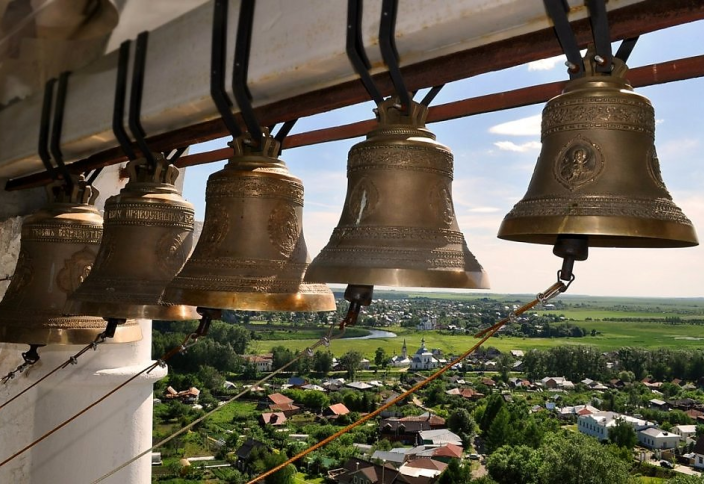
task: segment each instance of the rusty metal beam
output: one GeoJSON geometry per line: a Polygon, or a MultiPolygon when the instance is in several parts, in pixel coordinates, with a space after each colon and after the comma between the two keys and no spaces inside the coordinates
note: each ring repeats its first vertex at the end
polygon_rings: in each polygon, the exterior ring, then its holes
{"type": "MultiPolygon", "coordinates": [[[[552,28],[535,32],[408,66],[401,70],[409,90],[420,89],[514,66],[560,54],[561,50],[552,28]]],[[[704,19],[704,0],[647,0],[640,3],[609,12],[608,16],[612,40],[619,40],[694,21],[704,19]]],[[[270,125],[292,119],[308,116],[365,101],[368,96],[359,81],[353,81],[258,108],[256,114],[262,125],[270,125]]],[[[154,137],[148,140],[153,149],[165,151],[177,146],[186,146],[229,135],[220,118],[154,137]]],[[[115,147],[68,166],[72,172],[79,173],[121,162],[126,160],[120,149],[115,147]]],[[[13,190],[43,185],[50,181],[44,172],[8,181],[6,190],[13,190]]],[[[586,46],[591,40],[590,22],[586,19],[571,23],[581,47],[586,46]]],[[[387,74],[381,74],[374,77],[381,91],[386,95],[393,93],[393,87],[387,74]]]]}

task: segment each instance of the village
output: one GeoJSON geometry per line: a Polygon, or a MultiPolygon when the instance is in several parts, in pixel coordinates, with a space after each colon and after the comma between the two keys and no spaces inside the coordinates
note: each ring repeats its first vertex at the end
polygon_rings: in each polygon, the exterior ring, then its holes
{"type": "MultiPolygon", "coordinates": [[[[704,375],[696,376],[696,368],[683,368],[680,378],[656,379],[653,375],[670,376],[651,367],[664,356],[645,350],[626,349],[608,352],[578,346],[526,351],[517,349],[502,352],[494,347],[482,348],[434,382],[302,460],[280,482],[333,482],[347,484],[429,484],[440,482],[530,483],[534,481],[506,470],[506,459],[521,458],[511,453],[526,447],[538,457],[554,435],[566,440],[558,445],[575,445],[582,452],[617,452],[626,476],[652,476],[663,480],[677,477],[697,479],[704,467],[704,375]]],[[[242,354],[242,364],[254,378],[200,378],[201,386],[184,386],[199,378],[174,378],[185,387],[167,386],[155,401],[155,428],[167,423],[175,414],[181,425],[227,400],[228,396],[247,389],[230,420],[202,426],[196,433],[206,435],[207,446],[189,444],[186,439],[154,456],[156,478],[174,476],[194,481],[243,482],[327,437],[392,400],[455,358],[453,354],[428,346],[424,337],[415,349],[398,337],[397,349],[387,344],[369,355],[351,351],[336,357],[326,350],[316,352],[311,363],[256,387],[254,382],[287,363],[294,353],[277,347],[273,353],[242,354]],[[166,412],[167,406],[187,405],[188,411],[166,412]]],[[[413,311],[413,330],[423,336],[468,327],[463,311],[496,315],[511,309],[489,300],[475,305],[453,302],[434,308],[442,318],[428,317],[424,309],[413,311]]],[[[367,317],[384,320],[392,309],[378,310],[367,317]]],[[[666,358],[697,360],[675,351],[666,358]]],[[[396,301],[385,301],[376,308],[393,308],[396,301]]],[[[618,467],[611,455],[610,468],[618,467]]]]}

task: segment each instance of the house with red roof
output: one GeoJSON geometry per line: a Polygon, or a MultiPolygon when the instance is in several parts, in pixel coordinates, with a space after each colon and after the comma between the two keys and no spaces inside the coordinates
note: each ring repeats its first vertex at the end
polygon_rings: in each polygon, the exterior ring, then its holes
{"type": "Polygon", "coordinates": [[[340,403],[331,405],[324,410],[323,416],[327,418],[336,418],[342,415],[346,415],[350,413],[350,410],[342,403],[340,403]]]}

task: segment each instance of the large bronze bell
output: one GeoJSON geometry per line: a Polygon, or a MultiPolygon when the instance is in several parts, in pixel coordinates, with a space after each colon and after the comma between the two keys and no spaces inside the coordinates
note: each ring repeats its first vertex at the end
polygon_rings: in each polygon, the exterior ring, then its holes
{"type": "Polygon", "coordinates": [[[143,158],[128,162],[129,181],[119,194],[109,198],[105,205],[105,233],[93,269],[85,282],[70,298],[66,308],[67,313],[98,315],[108,318],[141,318],[163,320],[200,319],[194,308],[164,303],[161,298],[164,289],[185,263],[193,244],[194,210],[193,205],[184,200],[174,184],[179,174],[178,169],[170,164],[160,155],[155,154],[156,162],[154,167],[143,158]]]}
{"type": "Polygon", "coordinates": [[[210,308],[262,311],[326,311],[336,309],[333,294],[324,284],[303,284],[303,278],[309,259],[302,229],[303,187],[300,180],[290,174],[284,162],[276,158],[279,151],[279,142],[267,135],[263,138],[261,148],[252,150],[247,134],[233,140],[235,155],[224,168],[209,177],[206,190],[206,211],[202,233],[192,256],[179,274],[166,288],[164,299],[173,303],[210,308]]]}
{"type": "MultiPolygon", "coordinates": [[[[75,179],[71,194],[56,185],[49,186],[51,204],[25,219],[22,226],[19,258],[10,284],[0,304],[0,341],[36,345],[65,344],[88,344],[106,329],[106,322],[100,318],[85,316],[63,316],[63,311],[67,296],[76,290],[91,270],[97,253],[103,231],[103,219],[93,204],[98,195],[97,190],[80,179],[75,179]]],[[[132,320],[118,326],[114,335],[108,342],[128,342],[141,340],[142,334],[139,326],[132,320]]]]}
{"type": "Polygon", "coordinates": [[[449,149],[435,140],[435,136],[424,127],[428,108],[414,101],[407,116],[400,110],[396,99],[388,99],[378,106],[379,125],[364,140],[351,149],[348,160],[348,189],[341,217],[327,245],[313,261],[306,275],[307,281],[345,283],[355,285],[376,285],[418,287],[488,288],[488,278],[482,267],[470,252],[456,220],[452,198],[453,157],[449,149]]]}
{"type": "Polygon", "coordinates": [[[586,237],[589,246],[606,247],[681,247],[697,245],[698,240],[691,222],[674,203],[663,181],[654,144],[654,111],[647,98],[634,92],[625,77],[628,68],[616,57],[611,75],[596,74],[592,51],[585,60],[588,75],[568,82],[562,94],[550,100],[542,112],[542,149],[526,194],[505,217],[499,230],[498,238],[529,243],[554,244],[558,238],[586,237]]]}

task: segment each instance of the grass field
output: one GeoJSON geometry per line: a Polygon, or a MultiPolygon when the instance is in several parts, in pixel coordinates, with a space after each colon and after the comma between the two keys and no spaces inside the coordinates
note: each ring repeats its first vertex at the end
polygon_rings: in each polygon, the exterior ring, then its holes
{"type": "MultiPolygon", "coordinates": [[[[568,309],[557,313],[562,314],[572,323],[589,331],[595,329],[600,335],[577,338],[523,338],[500,336],[490,339],[485,345],[495,347],[502,351],[516,349],[527,350],[553,347],[559,345],[592,345],[603,351],[613,350],[626,346],[632,346],[646,348],[702,348],[704,344],[704,327],[684,324],[676,325],[651,322],[646,323],[597,321],[595,319],[614,318],[663,317],[674,314],[669,312],[618,311],[602,309],[568,309]]],[[[331,343],[330,349],[337,357],[350,350],[358,351],[370,358],[378,347],[383,347],[388,354],[400,353],[404,338],[407,342],[409,352],[414,352],[420,345],[421,339],[425,337],[426,347],[442,349],[446,353],[459,354],[477,342],[472,335],[453,335],[436,331],[427,331],[421,332],[398,327],[384,328],[395,333],[398,337],[361,340],[336,340],[331,343]]],[[[283,345],[293,350],[301,350],[314,343],[316,339],[300,339],[270,340],[257,342],[255,350],[261,353],[269,352],[273,346],[283,345]]]]}

